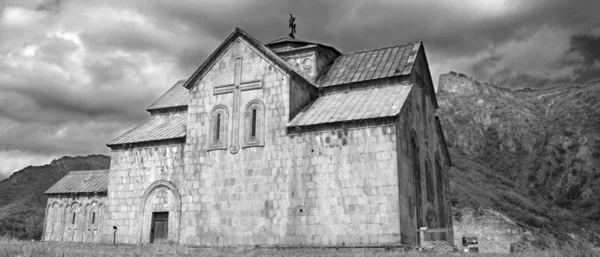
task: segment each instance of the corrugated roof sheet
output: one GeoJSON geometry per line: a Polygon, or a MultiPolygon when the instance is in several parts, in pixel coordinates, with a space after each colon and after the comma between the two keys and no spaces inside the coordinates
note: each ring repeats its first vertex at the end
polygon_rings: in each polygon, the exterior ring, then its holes
{"type": "Polygon", "coordinates": [[[109,170],[86,170],[84,171],[71,171],[51,187],[45,192],[46,194],[65,193],[84,193],[103,192],[107,192],[108,184],[109,170]]]}
{"type": "Polygon", "coordinates": [[[318,84],[319,87],[326,87],[356,82],[383,78],[401,75],[406,75],[410,73],[419,48],[421,44],[421,42],[369,50],[347,53],[337,58],[325,75],[320,78],[318,84]]]}
{"type": "Polygon", "coordinates": [[[304,126],[345,121],[367,119],[394,116],[398,114],[412,87],[411,85],[405,84],[398,84],[389,86],[369,88],[344,92],[339,92],[321,96],[314,101],[310,106],[306,108],[291,121],[287,126],[304,126]]]}
{"type": "Polygon", "coordinates": [[[156,115],[152,116],[146,121],[107,144],[108,146],[121,144],[145,142],[168,139],[181,138],[185,137],[186,133],[187,113],[174,113],[176,114],[160,115],[156,115]]]}
{"type": "Polygon", "coordinates": [[[183,86],[187,80],[180,80],[174,85],[164,94],[156,101],[149,107],[148,106],[147,110],[152,110],[172,107],[187,106],[191,97],[189,91],[183,86]]]}

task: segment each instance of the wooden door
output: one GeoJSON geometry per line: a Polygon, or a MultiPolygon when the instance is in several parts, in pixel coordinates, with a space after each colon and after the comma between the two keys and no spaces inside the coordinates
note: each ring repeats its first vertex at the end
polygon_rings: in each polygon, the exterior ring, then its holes
{"type": "Polygon", "coordinates": [[[168,212],[153,212],[152,218],[151,233],[150,242],[153,243],[160,244],[164,243],[168,243],[168,212]]]}

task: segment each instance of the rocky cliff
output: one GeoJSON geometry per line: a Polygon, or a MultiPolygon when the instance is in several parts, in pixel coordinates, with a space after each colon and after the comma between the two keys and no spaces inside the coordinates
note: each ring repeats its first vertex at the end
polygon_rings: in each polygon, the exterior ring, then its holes
{"type": "Polygon", "coordinates": [[[567,85],[540,90],[526,89],[514,91],[479,82],[463,74],[453,72],[440,75],[438,86],[439,115],[453,160],[458,159],[453,173],[453,204],[474,207],[479,204],[512,213],[516,219],[538,228],[557,227],[558,231],[583,233],[593,241],[595,234],[591,231],[599,232],[600,210],[600,80],[580,86],[567,85]],[[480,185],[465,185],[463,173],[472,173],[474,169],[484,170],[491,176],[498,177],[497,183],[509,185],[502,189],[489,178],[483,178],[480,185]],[[470,196],[469,193],[480,193],[477,188],[486,190],[493,189],[486,199],[470,196]],[[463,187],[478,187],[469,191],[463,187]]]}

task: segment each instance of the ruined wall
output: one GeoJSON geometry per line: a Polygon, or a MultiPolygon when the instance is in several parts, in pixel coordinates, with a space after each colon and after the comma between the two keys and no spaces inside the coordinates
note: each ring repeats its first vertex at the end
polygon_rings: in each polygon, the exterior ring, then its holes
{"type": "MultiPolygon", "coordinates": [[[[292,134],[286,133],[286,126],[293,117],[289,114],[291,98],[297,97],[290,90],[290,78],[242,41],[236,50],[234,45],[192,90],[193,98],[190,105],[187,141],[185,149],[185,176],[192,180],[191,198],[182,193],[182,207],[180,243],[194,245],[260,245],[264,244],[309,245],[330,245],[391,244],[400,242],[397,164],[395,150],[396,130],[393,123],[383,126],[372,126],[368,124],[360,128],[345,129],[333,127],[329,130],[292,134]],[[241,149],[234,154],[230,149],[208,150],[209,113],[217,104],[228,107],[232,122],[233,94],[213,95],[214,86],[230,83],[235,57],[242,55],[244,67],[255,67],[243,70],[242,81],[261,78],[263,88],[259,90],[242,91],[239,106],[244,106],[251,100],[261,100],[265,106],[264,137],[264,147],[245,147],[240,138],[241,149]]],[[[228,135],[239,132],[229,124],[228,135]]],[[[245,128],[239,127],[241,136],[245,128]]]]}
{"type": "Polygon", "coordinates": [[[112,150],[111,155],[111,169],[109,173],[108,198],[108,217],[105,224],[111,229],[103,235],[102,242],[113,242],[113,226],[117,226],[117,243],[132,243],[149,242],[149,231],[151,212],[156,211],[168,211],[173,223],[170,222],[169,241],[178,243],[178,217],[180,209],[176,202],[179,192],[190,194],[185,190],[195,181],[184,175],[183,168],[183,145],[173,144],[175,145],[148,146],[124,150],[112,150]],[[158,199],[154,195],[159,191],[166,191],[162,198],[158,199]],[[176,185],[177,191],[171,190],[168,184],[176,185]],[[167,181],[167,184],[159,184],[163,181],[167,181]]]}
{"type": "Polygon", "coordinates": [[[470,208],[459,209],[455,209],[454,220],[454,238],[455,246],[463,252],[462,237],[477,237],[479,253],[507,253],[511,252],[511,244],[520,241],[525,231],[523,227],[511,220],[507,216],[490,209],[481,209],[477,211],[470,208]]]}
{"type": "Polygon", "coordinates": [[[102,195],[90,196],[74,195],[56,195],[49,196],[47,205],[43,241],[91,242],[99,242],[102,234],[106,229],[106,196],[102,195]]]}

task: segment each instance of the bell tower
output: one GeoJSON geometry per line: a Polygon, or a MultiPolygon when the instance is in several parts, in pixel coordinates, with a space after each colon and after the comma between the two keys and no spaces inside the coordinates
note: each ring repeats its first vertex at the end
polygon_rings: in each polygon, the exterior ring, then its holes
{"type": "Polygon", "coordinates": [[[295,22],[296,18],[290,13],[289,24],[291,31],[288,36],[271,41],[265,44],[265,45],[278,55],[285,60],[300,73],[304,75],[313,82],[316,82],[324,72],[326,67],[329,67],[340,54],[338,50],[330,46],[298,39],[296,39],[296,26],[295,22]]]}

